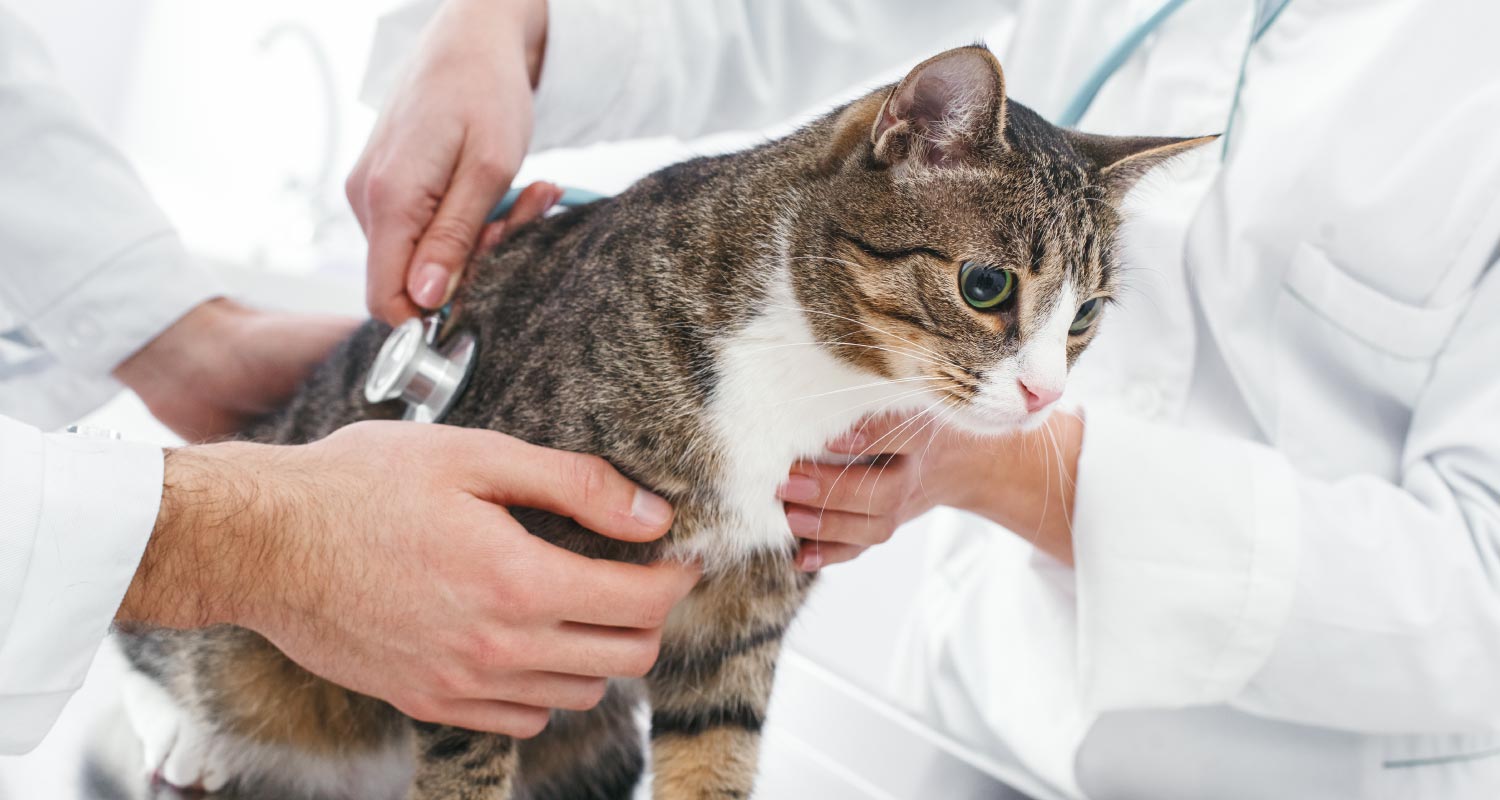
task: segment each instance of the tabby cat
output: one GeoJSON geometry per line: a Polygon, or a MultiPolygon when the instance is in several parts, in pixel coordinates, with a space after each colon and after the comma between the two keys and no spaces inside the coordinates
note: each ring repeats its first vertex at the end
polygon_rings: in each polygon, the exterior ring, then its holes
{"type": "MultiPolygon", "coordinates": [[[[445,422],[500,430],[541,445],[598,454],[676,505],[676,523],[664,541],[637,545],[589,534],[571,520],[525,508],[513,512],[537,536],[590,556],[641,563],[664,558],[700,558],[706,577],[669,618],[659,661],[642,682],[617,681],[595,711],[555,713],[545,733],[527,741],[414,722],[384,704],[306,674],[256,633],[238,628],[134,631],[124,637],[136,680],[208,742],[204,775],[227,796],[264,799],[561,800],[629,798],[644,769],[634,717],[640,688],[648,701],[656,798],[749,798],[780,641],[814,579],[793,566],[795,543],[774,494],[793,460],[811,456],[868,413],[891,411],[991,435],[1039,425],[1117,285],[1115,245],[1121,198],[1147,169],[1212,138],[1118,138],[1060,130],[1005,96],[1001,66],[983,45],[950,50],[921,63],[897,84],[876,90],[782,139],[739,153],[687,161],[651,174],[622,194],[530,224],[468,271],[446,330],[470,330],[479,340],[479,369],[445,422]]],[[[366,403],[361,383],[389,328],[372,321],[341,346],[285,410],[249,432],[256,441],[302,444],[357,420],[399,416],[399,407],[366,403]]]]}

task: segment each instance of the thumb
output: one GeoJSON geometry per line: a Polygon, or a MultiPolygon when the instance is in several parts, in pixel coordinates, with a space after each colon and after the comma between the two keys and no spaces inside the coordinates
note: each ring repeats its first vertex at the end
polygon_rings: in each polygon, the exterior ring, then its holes
{"type": "Polygon", "coordinates": [[[461,164],[448,191],[444,196],[431,222],[423,232],[416,246],[408,269],[407,292],[416,304],[427,309],[438,309],[448,301],[478,240],[488,212],[507,190],[512,176],[501,170],[461,164]]]}
{"type": "Polygon", "coordinates": [[[508,446],[498,447],[491,441],[480,442],[474,453],[483,475],[476,495],[500,504],[535,508],[570,517],[595,533],[627,541],[649,541],[662,537],[670,527],[674,511],[665,499],[635,484],[601,457],[540,447],[506,437],[508,446]]]}

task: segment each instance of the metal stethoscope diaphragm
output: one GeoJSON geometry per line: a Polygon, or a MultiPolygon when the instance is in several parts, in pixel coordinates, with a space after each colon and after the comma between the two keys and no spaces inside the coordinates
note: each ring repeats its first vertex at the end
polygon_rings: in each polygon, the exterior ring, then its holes
{"type": "MultiPolygon", "coordinates": [[[[441,420],[461,395],[475,366],[476,341],[472,334],[462,331],[453,334],[441,345],[437,345],[438,331],[448,317],[447,308],[421,319],[410,319],[393,329],[383,344],[367,377],[364,388],[365,399],[373,404],[402,399],[407,406],[403,419],[422,422],[436,422],[441,420]]],[[[564,207],[582,205],[603,198],[598,194],[580,189],[566,188],[558,204],[564,207]]],[[[502,218],[515,203],[520,193],[520,189],[511,189],[489,214],[488,221],[502,218]]]]}
{"type": "Polygon", "coordinates": [[[410,319],[393,329],[383,344],[367,377],[363,394],[370,404],[402,399],[408,405],[402,419],[422,422],[438,422],[449,411],[465,387],[473,369],[476,344],[472,333],[458,332],[439,347],[435,341],[443,315],[435,314],[423,319],[410,319]]]}

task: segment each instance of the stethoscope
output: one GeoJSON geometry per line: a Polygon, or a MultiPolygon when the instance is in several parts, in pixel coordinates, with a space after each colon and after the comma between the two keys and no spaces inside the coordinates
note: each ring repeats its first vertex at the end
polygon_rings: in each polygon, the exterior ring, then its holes
{"type": "MultiPolygon", "coordinates": [[[[365,383],[365,399],[372,404],[401,399],[407,404],[403,419],[425,422],[439,422],[462,393],[474,368],[477,345],[472,333],[460,331],[443,340],[441,333],[452,308],[444,308],[425,317],[410,319],[393,329],[379,351],[365,383]]],[[[1190,0],[1168,0],[1113,47],[1080,87],[1057,120],[1057,124],[1070,128],[1076,127],[1105,84],[1135,54],[1147,39],[1190,0]]],[[[1249,45],[1255,44],[1272,24],[1290,0],[1259,0],[1249,45]]],[[[576,188],[566,188],[558,205],[569,208],[602,199],[603,195],[576,188]]],[[[489,215],[488,222],[507,214],[519,195],[519,189],[511,189],[489,215]]],[[[1231,129],[1244,77],[1243,58],[1226,132],[1231,129]]]]}
{"type": "MultiPolygon", "coordinates": [[[[472,333],[460,330],[444,338],[442,329],[451,314],[451,305],[420,318],[412,318],[395,327],[383,343],[367,376],[364,388],[365,400],[374,404],[400,399],[407,405],[402,419],[420,422],[439,422],[463,393],[476,362],[477,342],[472,333]]],[[[572,207],[602,199],[603,195],[576,188],[565,188],[559,206],[572,207]]],[[[486,222],[492,222],[508,213],[519,195],[520,189],[511,189],[490,213],[486,222]]]]}
{"type": "MultiPolygon", "coordinates": [[[[1110,50],[1079,88],[1055,122],[1062,127],[1076,128],[1102,88],[1139,49],[1149,36],[1160,28],[1190,0],[1169,0],[1152,14],[1136,26],[1110,50]]],[[[1249,40],[1243,51],[1230,112],[1224,129],[1223,152],[1227,152],[1234,119],[1237,113],[1245,75],[1246,62],[1251,49],[1273,25],[1290,0],[1256,0],[1256,11],[1249,40]]]]}

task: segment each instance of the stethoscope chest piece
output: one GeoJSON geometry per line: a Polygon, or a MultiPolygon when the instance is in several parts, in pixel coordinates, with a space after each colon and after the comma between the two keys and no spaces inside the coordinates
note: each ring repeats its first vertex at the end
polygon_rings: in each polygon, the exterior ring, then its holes
{"type": "Polygon", "coordinates": [[[421,422],[437,422],[448,412],[463,390],[474,365],[475,341],[471,334],[463,332],[454,335],[440,347],[435,347],[439,317],[435,315],[426,321],[413,318],[394,328],[382,346],[365,382],[364,392],[367,402],[379,403],[400,398],[408,404],[403,419],[421,422]]]}

